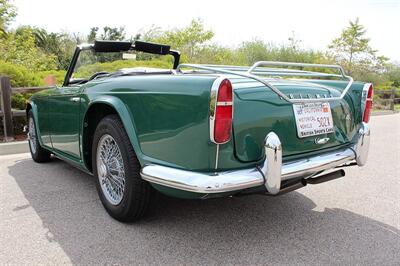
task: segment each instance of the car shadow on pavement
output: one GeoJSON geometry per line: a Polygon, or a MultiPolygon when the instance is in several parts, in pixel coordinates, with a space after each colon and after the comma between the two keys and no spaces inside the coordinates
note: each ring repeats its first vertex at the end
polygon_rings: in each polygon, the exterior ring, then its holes
{"type": "Polygon", "coordinates": [[[15,215],[31,207],[37,214],[48,232],[47,237],[48,241],[59,245],[74,264],[244,264],[305,264],[310,265],[345,264],[378,264],[383,265],[394,264],[399,261],[400,230],[367,217],[339,208],[320,208],[309,198],[298,192],[294,192],[278,197],[269,197],[257,195],[237,198],[226,198],[201,201],[181,200],[161,196],[156,206],[146,218],[137,223],[127,224],[119,223],[107,215],[98,198],[93,177],[88,175],[57,159],[49,163],[40,165],[28,160],[22,160],[9,167],[9,174],[14,178],[29,204],[21,206],[14,206],[15,215]]]}

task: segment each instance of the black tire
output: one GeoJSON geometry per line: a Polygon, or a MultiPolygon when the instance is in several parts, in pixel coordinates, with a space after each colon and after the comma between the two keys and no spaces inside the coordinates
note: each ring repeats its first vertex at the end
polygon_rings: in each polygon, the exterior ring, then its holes
{"type": "Polygon", "coordinates": [[[108,115],[99,122],[94,135],[92,149],[92,161],[93,173],[96,179],[96,186],[101,202],[110,216],[122,222],[131,222],[142,218],[145,214],[150,204],[150,198],[152,193],[152,189],[149,183],[141,179],[140,173],[141,167],[131,143],[121,121],[117,115],[108,115]],[[123,162],[123,167],[125,174],[125,186],[122,195],[122,200],[117,204],[113,204],[104,193],[100,183],[97,162],[97,151],[99,142],[103,136],[107,136],[110,135],[118,146],[123,162]]]}
{"type": "Polygon", "coordinates": [[[29,130],[32,124],[30,123],[33,123],[34,128],[32,128],[33,132],[30,131],[29,132],[29,139],[28,139],[31,156],[34,161],[38,163],[42,163],[47,162],[51,160],[51,153],[40,145],[37,133],[37,127],[34,118],[32,110],[31,109],[28,113],[28,130],[29,130]],[[34,132],[34,136],[31,135],[34,132]]]}

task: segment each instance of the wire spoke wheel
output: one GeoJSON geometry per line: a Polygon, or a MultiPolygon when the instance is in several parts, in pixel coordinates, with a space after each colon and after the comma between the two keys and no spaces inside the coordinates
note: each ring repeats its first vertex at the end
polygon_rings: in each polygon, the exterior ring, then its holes
{"type": "Polygon", "coordinates": [[[139,219],[144,216],[150,205],[150,198],[152,194],[152,189],[150,185],[141,179],[140,172],[141,166],[129,138],[119,117],[115,113],[104,117],[97,125],[93,138],[93,142],[91,156],[93,169],[93,173],[96,178],[96,188],[100,199],[107,212],[114,218],[122,222],[130,222],[139,219]]]}
{"type": "Polygon", "coordinates": [[[36,133],[34,119],[33,121],[33,117],[30,117],[29,120],[29,126],[28,137],[29,143],[32,153],[36,153],[37,147],[36,133]]]}
{"type": "Polygon", "coordinates": [[[96,161],[97,166],[97,170],[99,181],[102,191],[107,200],[113,205],[118,205],[122,200],[124,195],[125,187],[125,174],[124,165],[120,149],[114,138],[108,134],[104,134],[100,139],[97,146],[96,161]]]}

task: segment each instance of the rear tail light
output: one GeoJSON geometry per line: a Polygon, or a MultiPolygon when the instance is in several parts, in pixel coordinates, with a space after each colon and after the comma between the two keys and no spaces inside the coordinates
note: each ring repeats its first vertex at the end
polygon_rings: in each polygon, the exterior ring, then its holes
{"type": "Polygon", "coordinates": [[[231,137],[231,133],[233,113],[233,105],[232,84],[228,79],[224,79],[220,78],[215,81],[211,93],[211,110],[212,112],[210,118],[210,136],[212,141],[217,144],[221,144],[225,143],[229,141],[231,137]]]}
{"type": "Polygon", "coordinates": [[[368,123],[370,119],[370,116],[372,108],[373,102],[373,86],[371,83],[368,89],[367,97],[366,99],[364,112],[363,117],[363,122],[368,123]]]}

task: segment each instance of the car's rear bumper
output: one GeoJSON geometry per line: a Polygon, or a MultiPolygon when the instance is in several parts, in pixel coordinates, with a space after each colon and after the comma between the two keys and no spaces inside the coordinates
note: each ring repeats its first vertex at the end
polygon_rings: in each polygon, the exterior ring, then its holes
{"type": "Polygon", "coordinates": [[[354,162],[360,166],[365,165],[369,147],[370,132],[368,124],[364,123],[359,131],[355,144],[350,147],[337,150],[299,160],[291,161],[282,163],[282,147],[278,136],[272,132],[267,135],[264,146],[266,157],[262,165],[249,169],[207,173],[196,172],[179,169],[158,165],[148,165],[143,168],[141,174],[143,179],[156,184],[180,190],[205,194],[231,192],[265,185],[266,189],[269,194],[278,194],[281,188],[282,182],[293,179],[306,179],[329,170],[354,162]]]}

